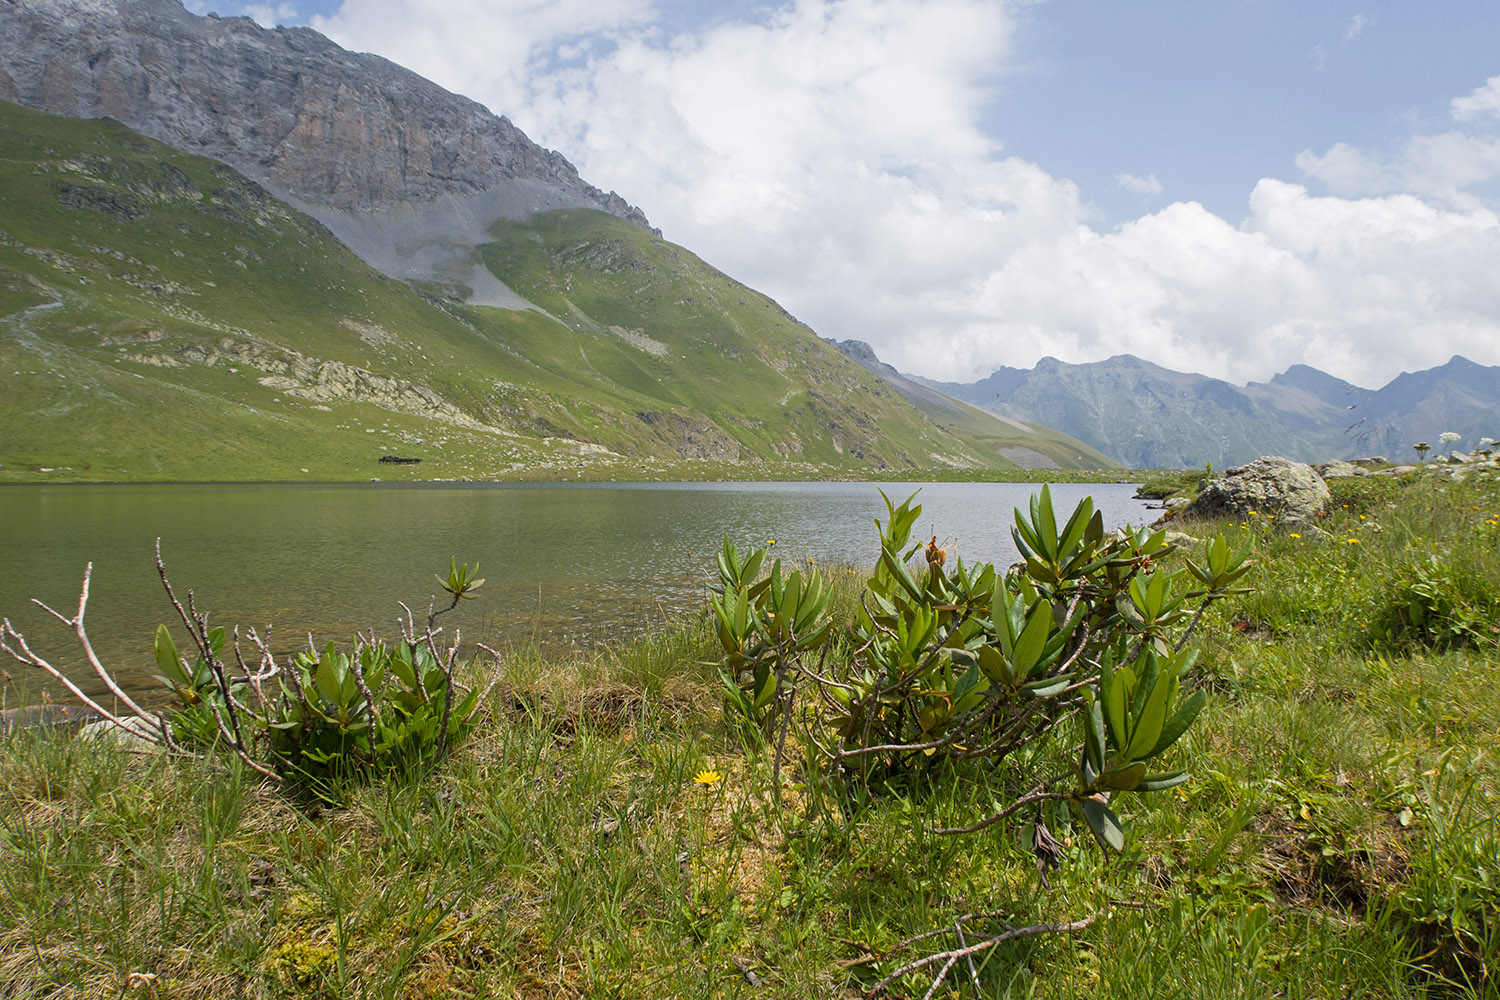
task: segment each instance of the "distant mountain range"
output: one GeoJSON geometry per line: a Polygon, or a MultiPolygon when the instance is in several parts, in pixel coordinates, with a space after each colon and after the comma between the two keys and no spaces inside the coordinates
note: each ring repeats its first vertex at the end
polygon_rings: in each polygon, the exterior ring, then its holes
{"type": "Polygon", "coordinates": [[[951,402],[940,419],[855,364],[770,300],[663,239],[637,208],[586,183],[562,155],[535,145],[506,119],[380,58],[347,52],[311,29],[263,29],[248,18],[196,17],[175,0],[2,0],[0,25],[0,479],[262,479],[790,476],[812,478],[924,470],[983,470],[1027,465],[1099,467],[1110,460],[1068,436],[951,402]]]}
{"type": "Polygon", "coordinates": [[[1457,355],[1440,367],[1400,375],[1378,390],[1361,388],[1305,365],[1295,365],[1267,381],[1238,386],[1218,379],[1172,371],[1126,354],[1093,364],[1067,364],[1049,356],[1030,369],[1002,368],[986,378],[967,384],[908,378],[1008,418],[1042,423],[1077,438],[1131,468],[1197,467],[1209,461],[1222,468],[1271,453],[1309,462],[1378,455],[1400,461],[1414,457],[1411,446],[1421,440],[1437,448],[1439,435],[1450,430],[1461,436],[1456,448],[1473,449],[1483,437],[1500,438],[1500,366],[1482,366],[1457,355]]]}

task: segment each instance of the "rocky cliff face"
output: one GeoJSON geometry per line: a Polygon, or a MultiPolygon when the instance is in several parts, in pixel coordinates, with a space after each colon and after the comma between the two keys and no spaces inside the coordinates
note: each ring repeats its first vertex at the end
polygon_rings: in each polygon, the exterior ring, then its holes
{"type": "Polygon", "coordinates": [[[514,308],[525,303],[472,264],[473,251],[493,222],[560,208],[599,208],[655,233],[641,210],[586,183],[564,156],[536,145],[508,120],[378,56],[348,52],[310,28],[265,30],[249,19],[193,16],[176,0],[0,0],[0,98],[69,117],[111,117],[174,147],[225,161],[313,215],[373,266],[394,277],[444,281],[465,289],[471,301],[514,308]]]}
{"type": "Polygon", "coordinates": [[[573,207],[598,207],[646,227],[646,218],[613,193],[606,194],[585,183],[564,156],[537,146],[507,119],[377,56],[348,52],[309,28],[265,30],[248,18],[197,17],[175,0],[0,0],[0,96],[38,109],[74,117],[110,117],[180,149],[221,159],[281,190],[344,210],[385,209],[398,202],[477,194],[517,180],[539,182],[573,207]]]}

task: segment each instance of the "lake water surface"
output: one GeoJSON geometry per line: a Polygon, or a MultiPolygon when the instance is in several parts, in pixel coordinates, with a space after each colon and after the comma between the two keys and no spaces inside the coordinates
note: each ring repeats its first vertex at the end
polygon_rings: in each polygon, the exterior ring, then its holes
{"type": "MultiPolygon", "coordinates": [[[[182,597],[190,587],[215,624],[260,626],[272,621],[280,650],[301,647],[309,630],[321,641],[346,639],[359,629],[394,635],[398,599],[424,611],[451,556],[479,565],[486,582],[478,597],[448,618],[469,638],[492,642],[594,643],[631,636],[704,603],[724,533],[742,548],[775,540],[773,552],[785,561],[845,561],[868,567],[878,550],[873,519],[886,517],[880,489],[898,501],[919,489],[923,511],[915,532],[956,548],[964,560],[1010,564],[1017,556],[1010,538],[1013,510],[1040,488],[1027,484],[819,483],[157,485],[0,487],[0,612],[26,633],[34,649],[79,677],[84,663],[70,634],[28,601],[35,596],[71,616],[86,562],[95,564],[86,625],[106,663],[133,686],[151,687],[151,638],[158,623],[176,621],[156,577],[152,547],[159,536],[170,578],[182,597]]],[[[1061,519],[1083,495],[1093,495],[1109,527],[1152,519],[1130,484],[1058,485],[1051,488],[1061,519]]],[[[7,659],[2,665],[14,676],[24,669],[7,659]]],[[[34,693],[41,675],[27,670],[34,693]]]]}

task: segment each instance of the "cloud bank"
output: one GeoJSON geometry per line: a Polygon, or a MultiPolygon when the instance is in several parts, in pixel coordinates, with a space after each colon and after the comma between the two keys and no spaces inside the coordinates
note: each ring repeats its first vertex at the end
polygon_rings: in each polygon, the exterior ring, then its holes
{"type": "MultiPolygon", "coordinates": [[[[510,117],[536,140],[564,152],[590,181],[640,204],[667,236],[779,301],[824,336],[864,339],[897,368],[941,378],[968,380],[1050,355],[1079,363],[1128,352],[1167,366],[1245,382],[1303,361],[1367,386],[1461,353],[1481,363],[1500,364],[1500,226],[1491,185],[1500,175],[1500,75],[1451,103],[1451,130],[1417,137],[1387,158],[1340,143],[1295,157],[1300,182],[1264,178],[1247,194],[1244,218],[1226,221],[1193,202],[1177,202],[1103,233],[1078,186],[1009,151],[982,125],[998,72],[1017,61],[1015,11],[996,0],[804,0],[678,32],[649,0],[347,1],[313,26],[348,47],[379,52],[510,117]]],[[[1161,193],[1157,179],[1121,173],[1117,182],[1145,197],[1161,193]]]]}

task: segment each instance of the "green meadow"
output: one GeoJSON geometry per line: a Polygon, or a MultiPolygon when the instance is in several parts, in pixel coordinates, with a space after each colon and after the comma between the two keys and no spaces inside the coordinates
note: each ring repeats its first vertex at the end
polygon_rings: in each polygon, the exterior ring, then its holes
{"type": "Polygon", "coordinates": [[[0,482],[665,479],[811,479],[937,470],[969,475],[1016,468],[1001,451],[1022,446],[1065,468],[1115,464],[1057,431],[1003,422],[971,408],[940,426],[763,295],[734,281],[687,251],[601,211],[560,211],[497,226],[479,261],[536,307],[517,310],[467,305],[463,286],[398,282],[370,268],[321,226],[225,165],[170,149],[109,120],[69,121],[0,101],[0,482]],[[379,464],[384,455],[421,459],[421,464],[379,464]]]}
{"type": "MultiPolygon", "coordinates": [[[[568,653],[512,645],[470,737],[435,768],[340,785],[320,799],[279,788],[226,753],[179,758],[37,729],[0,737],[0,981],[12,997],[863,997],[884,980],[890,997],[1496,997],[1500,992],[1500,491],[1492,473],[1456,483],[1437,478],[1343,480],[1323,522],[1287,532],[1259,519],[1179,526],[1197,535],[1219,531],[1253,558],[1247,593],[1213,604],[1190,639],[1200,655],[1182,690],[1206,692],[1206,708],[1169,754],[1193,779],[1168,791],[1117,796],[1125,849],[1107,852],[1067,810],[1025,814],[967,835],[936,834],[1018,794],[1016,770],[945,763],[913,782],[880,788],[820,784],[792,745],[782,759],[725,715],[712,615],[678,623],[643,639],[568,653]],[[1006,933],[1024,933],[949,961],[937,989],[938,963],[900,973],[902,966],[1006,933]],[[1046,850],[1035,849],[1036,818],[1051,832],[1046,850]]],[[[836,632],[851,627],[868,567],[829,566],[836,632]]],[[[12,703],[24,677],[10,664],[12,703]]]]}

